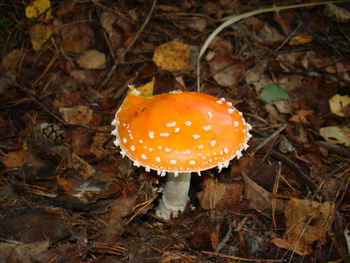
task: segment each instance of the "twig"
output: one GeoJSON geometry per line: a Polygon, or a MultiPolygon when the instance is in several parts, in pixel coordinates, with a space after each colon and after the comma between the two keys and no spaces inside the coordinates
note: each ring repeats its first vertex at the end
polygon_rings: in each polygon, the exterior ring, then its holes
{"type": "MultiPolygon", "coordinates": [[[[200,92],[200,60],[213,40],[221,31],[235,23],[241,20],[257,15],[270,12],[277,12],[285,10],[316,6],[329,4],[330,2],[326,1],[328,2],[310,3],[293,5],[276,7],[276,6],[272,7],[255,10],[251,11],[238,15],[228,17],[227,20],[214,30],[208,37],[204,43],[199,53],[197,60],[197,91],[200,92]]],[[[350,1],[346,0],[344,1],[336,1],[332,2],[333,4],[340,3],[345,3],[350,1]]]]}
{"type": "Polygon", "coordinates": [[[296,163],[295,163],[288,157],[275,151],[271,151],[271,156],[281,161],[294,171],[297,177],[305,183],[306,183],[308,187],[312,190],[313,190],[317,189],[317,185],[312,181],[310,177],[303,172],[296,163]]]}
{"type": "Polygon", "coordinates": [[[263,142],[259,144],[251,154],[253,156],[262,148],[274,138],[282,132],[287,126],[285,123],[284,125],[282,125],[279,129],[269,136],[265,138],[263,142]]]}
{"type": "Polygon", "coordinates": [[[229,228],[225,236],[222,240],[217,246],[215,250],[216,253],[220,252],[220,251],[227,242],[229,240],[232,230],[232,226],[229,218],[227,220],[228,222],[228,226],[229,228]]]}
{"type": "Polygon", "coordinates": [[[18,81],[14,80],[13,80],[6,74],[0,71],[0,75],[3,77],[4,77],[14,86],[18,88],[28,96],[32,101],[38,105],[46,112],[54,118],[59,122],[65,126],[67,125],[67,123],[52,112],[47,108],[47,106],[38,101],[30,92],[28,89],[21,85],[18,81]]]}
{"type": "Polygon", "coordinates": [[[250,258],[245,258],[233,256],[226,255],[224,254],[207,251],[201,251],[201,253],[208,255],[217,257],[226,259],[233,260],[241,262],[282,262],[285,260],[279,259],[268,259],[250,258]]]}
{"type": "Polygon", "coordinates": [[[157,0],[154,0],[151,8],[144,22],[134,37],[130,43],[121,54],[120,56],[116,58],[114,63],[112,67],[108,73],[105,79],[102,81],[101,86],[105,86],[107,82],[108,82],[119,63],[119,62],[123,63],[124,61],[124,59],[127,53],[135,43],[138,38],[141,34],[148,23],[156,6],[157,0]]]}

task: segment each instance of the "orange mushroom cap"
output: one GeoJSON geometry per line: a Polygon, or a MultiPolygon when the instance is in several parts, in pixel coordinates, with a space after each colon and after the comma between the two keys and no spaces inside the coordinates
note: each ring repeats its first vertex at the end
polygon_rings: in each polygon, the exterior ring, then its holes
{"type": "Polygon", "coordinates": [[[247,142],[251,136],[249,132],[251,127],[243,118],[241,113],[234,108],[230,102],[205,94],[193,92],[183,92],[177,91],[165,94],[143,97],[134,90],[130,92],[117,112],[112,123],[116,127],[111,133],[116,136],[115,144],[121,148],[121,155],[126,155],[133,161],[136,166],[144,166],[147,172],[151,169],[157,170],[159,174],[165,175],[165,172],[181,173],[186,172],[198,172],[218,166],[220,168],[227,167],[231,159],[241,157],[241,151],[248,148],[247,142]]]}

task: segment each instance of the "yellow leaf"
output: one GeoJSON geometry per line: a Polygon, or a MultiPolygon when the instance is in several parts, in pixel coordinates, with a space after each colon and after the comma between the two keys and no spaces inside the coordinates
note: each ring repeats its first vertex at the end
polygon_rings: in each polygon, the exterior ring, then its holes
{"type": "Polygon", "coordinates": [[[189,46],[180,42],[172,41],[159,46],[155,50],[153,57],[153,62],[160,68],[167,71],[172,72],[185,70],[189,70],[193,68],[193,62],[191,58],[191,51],[189,46]]]}
{"type": "Polygon", "coordinates": [[[293,122],[300,123],[308,124],[307,116],[315,114],[313,110],[298,110],[295,115],[292,116],[289,120],[293,122]]]}
{"type": "Polygon", "coordinates": [[[311,42],[313,39],[314,38],[310,35],[306,33],[302,33],[302,34],[291,38],[289,42],[289,45],[293,46],[298,45],[306,44],[311,42]]]}
{"type": "Polygon", "coordinates": [[[329,103],[331,111],[334,114],[341,117],[344,117],[344,108],[348,105],[350,104],[350,98],[348,95],[342,96],[338,94],[337,94],[330,98],[329,103]]]}
{"type": "Polygon", "coordinates": [[[30,33],[32,46],[35,51],[40,50],[43,44],[51,37],[52,33],[52,31],[50,27],[45,25],[37,24],[33,24],[35,25],[32,25],[29,31],[30,33]]]}
{"type": "Polygon", "coordinates": [[[343,144],[346,146],[350,146],[350,132],[346,130],[336,126],[330,126],[328,127],[324,127],[319,130],[321,136],[326,140],[332,143],[337,144],[343,144]]]}
{"type": "Polygon", "coordinates": [[[33,18],[37,18],[38,21],[47,22],[50,20],[51,16],[51,5],[49,0],[34,0],[30,5],[26,7],[25,14],[26,12],[26,17],[30,19],[33,18]]]}
{"type": "Polygon", "coordinates": [[[153,76],[152,81],[151,81],[137,88],[138,91],[142,93],[140,94],[143,96],[151,96],[153,95],[154,85],[154,78],[153,76]]]}

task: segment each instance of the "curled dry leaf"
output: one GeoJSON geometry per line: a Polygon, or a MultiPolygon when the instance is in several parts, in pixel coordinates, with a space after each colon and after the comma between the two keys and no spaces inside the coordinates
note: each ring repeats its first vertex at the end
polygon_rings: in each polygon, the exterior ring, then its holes
{"type": "Polygon", "coordinates": [[[176,41],[172,41],[161,45],[156,48],[153,57],[153,62],[160,68],[167,71],[172,72],[187,70],[189,70],[193,68],[195,60],[194,59],[193,52],[190,47],[186,44],[176,41]]]}
{"type": "Polygon", "coordinates": [[[327,127],[324,127],[320,129],[320,135],[327,141],[336,144],[342,144],[346,146],[350,146],[350,133],[349,131],[336,126],[331,126],[327,127]]]}
{"type": "Polygon", "coordinates": [[[334,203],[329,202],[319,203],[315,201],[296,199],[297,198],[292,198],[287,205],[284,212],[285,213],[287,230],[285,236],[282,238],[273,238],[272,243],[281,248],[289,249],[300,255],[308,255],[312,253],[312,249],[311,245],[316,241],[322,241],[325,239],[326,235],[331,229],[334,216],[335,207],[334,203]]]}
{"type": "Polygon", "coordinates": [[[344,110],[349,104],[350,106],[350,98],[348,95],[342,96],[338,94],[335,94],[329,101],[329,105],[332,113],[338,116],[343,117],[344,117],[344,110]]]}
{"type": "Polygon", "coordinates": [[[343,23],[349,20],[350,18],[350,12],[344,8],[337,6],[331,3],[329,3],[323,10],[326,16],[334,21],[343,23]]]}
{"type": "Polygon", "coordinates": [[[79,105],[80,106],[70,107],[63,107],[59,108],[59,112],[63,119],[68,123],[74,125],[87,125],[91,120],[93,115],[93,111],[89,108],[87,106],[79,105]]]}
{"type": "Polygon", "coordinates": [[[80,56],[77,60],[78,65],[82,68],[87,69],[100,69],[105,67],[106,63],[106,58],[105,54],[97,50],[88,50],[80,56]]]}
{"type": "Polygon", "coordinates": [[[35,51],[40,50],[42,47],[51,36],[52,35],[52,31],[50,27],[50,26],[43,25],[39,24],[35,24],[33,25],[32,25],[29,31],[30,33],[32,46],[35,51]]]}

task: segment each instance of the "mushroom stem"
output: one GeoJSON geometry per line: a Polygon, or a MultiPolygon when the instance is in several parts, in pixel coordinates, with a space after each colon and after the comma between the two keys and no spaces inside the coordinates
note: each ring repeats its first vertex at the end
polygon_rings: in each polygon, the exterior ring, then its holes
{"type": "Polygon", "coordinates": [[[179,212],[183,212],[185,207],[188,200],[188,194],[190,185],[191,173],[181,173],[175,177],[175,174],[171,173],[167,175],[168,177],[164,190],[162,198],[156,211],[156,215],[165,219],[168,220],[172,217],[176,217],[179,212]]]}

